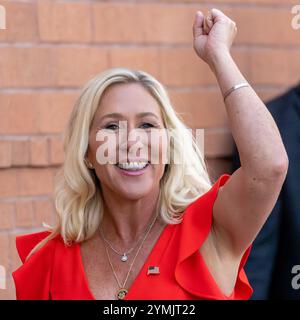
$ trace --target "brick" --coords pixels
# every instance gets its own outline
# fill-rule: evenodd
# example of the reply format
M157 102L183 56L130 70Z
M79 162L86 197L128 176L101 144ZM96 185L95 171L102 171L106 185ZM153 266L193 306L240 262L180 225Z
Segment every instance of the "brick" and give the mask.
M230 18L236 22L238 30L236 39L236 43L256 44L273 44L278 45L280 40L280 45L288 44L291 45L298 45L299 41L299 33L291 27L291 23L293 15L291 13L291 6L283 8L272 8L268 7L264 8L256 6L257 7L239 8L230 9Z
M266 49L264 50L257 50L251 53L251 59L250 61L252 73L251 77L253 82L257 85L275 85L279 85L283 84L292 83L290 78L292 70L288 67L292 60L289 59L290 53L286 50L278 50Z
M219 88L209 90L204 89L198 90L189 90L185 91L169 90L172 105L176 111L181 116L183 120L189 127L194 129L199 128L224 127L228 127L228 119L227 114ZM254 89L263 101L267 101L289 89L287 83L285 87L281 87L276 90L260 90Z
M211 129L208 129L204 130L204 148L205 156L208 158L216 158L229 157L232 155L233 149L233 144L234 142L231 133L228 128L215 128Z
M176 86L188 86L200 84L216 84L216 80L213 74L206 63L201 60L193 51L187 48L177 48L176 50L168 48L160 50L161 74L161 80L165 85Z
M191 128L205 128L205 156L212 180L216 180L222 173L231 171L231 134L228 127L227 115L216 79L207 65L197 56L192 47L192 25L196 9L207 11L211 6L211 0L202 0L200 8L194 0L140 1L136 2L118 1L13 1L4 1L8 15L8 29L0 31L0 87L0 129L1 141L9 141L0 144L0 236L9 238L9 246L0 238L0 264L5 263L9 272L21 264L15 248L15 201L28 204L19 210L18 224L26 226L28 233L36 231L43 221L51 224L55 211L53 203L53 178L64 159L61 135L67 124L71 111L83 85L93 76L110 67L122 66L146 71L153 75L167 87L175 109ZM238 33L231 52L240 69L260 97L266 101L284 92L291 86L299 82L300 67L299 60L299 31L291 28L293 0L250 0L245 3L240 0L217 0L213 3L238 23ZM8 290L0 290L0 298L14 298L14 292L10 276L8 276ZM34 141L34 148L33 165L29 160L29 140ZM11 159L1 156L1 155L11 148ZM11 168L31 165L46 167L40 168ZM44 138L47 137L49 150L45 147Z
M24 230L21 232L16 233L16 232L9 234L9 247L10 257L10 261L11 269L10 267L11 272L14 271L22 265L22 262L19 256L16 246L16 237L19 235L29 234L34 232L38 232L38 229L36 228L26 228L26 233ZM42 228L40 230L42 231L46 229Z
M220 126L226 126L228 122L227 117L226 110L223 103L222 97L219 91L213 90L190 90L186 92L182 92L171 90L169 90L171 101L176 112L180 113L186 123L190 128L197 129Z
M288 72L287 71L288 77L287 81L283 84L283 85L288 87L295 84L299 83L300 79L299 77L300 71L299 55L299 51L297 50L289 50L287 57L289 59L288 62L289 62L287 66Z
M41 168L29 169L26 168L17 170L18 188L18 195L24 196L39 195L48 195L53 193L53 173L51 169L45 168Z
M289 88L289 86L287 86L285 87L273 88L268 90L266 89L260 89L259 87L256 89L255 90L257 94L263 102L267 103L267 102L275 97L280 95L287 91Z
M0 290L0 300L14 300L16 299L15 290L14 282L11 276L6 279L6 289L4 290Z
M0 66L1 70L0 85L3 87L35 87L35 88L60 86L65 87L82 87L88 80L108 67L108 58L107 49L94 47L87 48L77 47L60 47L54 48L34 47L30 48L4 47L0 49Z
M155 77L159 77L159 63L160 59L158 49L154 48L111 48L109 52L111 67L125 67L134 69L138 70L142 70L149 73Z
M279 85L287 88L295 83L299 81L300 66L298 62L298 57L299 53L298 50L291 50L279 48L278 49L260 48L251 49L241 48L234 48L232 51L232 55L239 68L247 80L254 85L266 85L277 86ZM176 62L180 60L171 54L170 55L170 62L166 58L166 63L164 67L165 70L162 74L163 82L166 84L173 84L178 86L182 86L185 84L180 84L180 74L183 68L179 61L177 65L181 66L178 71L172 71L177 69L176 68L172 69L172 65L176 66ZM210 84L204 77L200 77L199 84L203 85ZM175 80L169 77L170 72L174 72ZM196 80L197 75L193 76ZM211 73L210 69L207 73ZM173 58L175 62L172 61Z
M95 27L95 34L94 41L111 43L116 42L124 43L128 42L133 43L159 43L168 44L172 43L187 44L191 44L192 38L192 26L195 14L199 7L192 4L188 6L177 5L171 6L167 3L138 4L118 3L96 3L93 8L93 19ZM296 32L291 26L292 15L290 6L280 8L269 6L265 7L253 6L234 7L232 6L221 6L218 8L238 24L238 33L234 43L267 44L278 44L278 34L281 34L280 41L281 44L292 44L297 45L299 40ZM201 10L205 15L211 7L210 2L202 5ZM139 28L135 28L138 24Z
M189 48L178 48L175 50L172 48L160 48L161 81L166 85L175 86L180 86L211 85L218 85L215 76L207 64L199 58L195 52ZM250 66L249 65L250 53L244 50L233 49L231 53L238 66L245 77L250 78L251 74Z
M6 270L7 273L9 269L9 239L7 235L5 234L0 234L0 250L1 254L0 259L0 265L4 266Z
M29 168L19 168L17 169L4 169L0 170L0 197L26 196L37 195L48 195L53 193L53 176L55 172L54 170L47 168L37 168L33 169Z
M64 154L62 137L52 137L49 139L50 147L50 163L53 164L58 165L63 163L64 159Z
M95 30L94 42L104 42L113 43L111 42L149 43L187 43L191 38L191 22L194 12L190 7L178 6L171 6L164 4L108 3L94 3L93 8L93 22Z
M250 81L252 80L252 66L250 62L252 52L247 49L242 49L234 47L231 50L231 54L235 62L242 73L247 80Z
M57 62L55 67L57 71L57 78L56 85L63 87L82 87L86 82L99 73L103 71L108 68L108 53L107 49L94 47L84 48L62 47L58 47L55 51Z
M39 126L38 131L41 133L60 133L64 130L66 126L71 112L74 106L75 102L79 95L79 93L59 92L53 93L41 93L36 95L35 97L39 106L38 113L38 120Z
M11 271L14 271L22 265L22 262L17 251L16 246L16 237L19 235L29 234L32 233L45 230L45 228L37 228L35 227L34 229L30 228L26 228L26 232L24 231L23 231L20 233L15 233L9 234L9 241L10 255L10 259Z
M124 42L128 41L133 42L142 42L145 36L144 35L145 30L144 25L142 22L142 18L139 14L137 4L123 4L101 3L93 4L92 15L94 30L94 42L106 42L110 43L117 42Z
M38 200L34 201L35 213L34 224L35 226L42 227L44 222L45 223L51 226L53 223L53 218L54 212L53 201L50 199L44 199L42 200Z
M34 216L33 205L32 201L20 201L16 202L16 227L32 227L34 224Z
M33 228L35 229L30 228L26 228L26 231L23 230L20 234L19 232L17 233L15 232L11 234L9 234L9 242L10 254L10 258L11 272L14 271L22 265L22 262L17 251L16 246L16 237L20 235L30 234L31 233L38 232L39 230L38 228ZM42 231L43 230L42 228L40 229Z
M79 95L79 93L67 92L36 92L32 93L14 93L10 94L0 93L0 134L8 134L21 135L41 133L61 133L64 129L67 123L70 114L75 102ZM22 159L13 164L26 164L28 157L28 150L24 152L28 145L20 138L16 145L13 143L13 149L18 156L23 152Z
M90 3L77 3L75 2L67 3L43 0L38 2L38 15L39 33L41 41L75 42L90 42L92 37L90 10Z
M0 134L25 134L35 132L37 132L39 127L38 116L38 106L36 98L33 94L28 94L18 93L10 94L0 93Z
M281 0L247 0L247 4L271 4L269 5L277 4L281 4L284 2ZM213 2L219 4L219 6L217 8L224 3L225 4L243 4L243 0L216 0ZM195 0L180 0L180 3L184 3L188 4L191 3L195 3ZM206 5L210 5L212 1L210 0L202 0L201 3L202 4ZM165 3L178 3L178 0L164 0ZM285 5L286 4L293 3L296 1L290 0L284 0Z
M26 140L13 140L11 141L12 145L12 165L15 166L25 166L29 164L29 142L26 138Z
M46 165L49 163L48 146L48 139L43 137L36 137L30 139L30 164L34 166Z
M55 80L57 70L54 59L53 51L51 48L35 47L2 47L0 50L0 67L1 71L0 84L1 87L9 87L13 88L18 87L51 87L55 86Z
M36 88L62 86L63 87L82 87L88 80L108 67L108 58L107 49L94 47L89 47L85 48L79 47L51 47L47 48L43 47L31 47L27 48L11 47L0 48L0 66L1 70L0 87L22 87L32 87Z
M14 213L15 211L14 204L9 202L0 202L0 230L3 229L11 229L14 225Z
M6 12L6 29L0 31L0 41L5 42L14 42L18 41L27 42L35 42L37 39L37 34L36 11L36 3L13 1L6 1L4 4L2 0L0 4L4 5Z
M9 235L9 241L10 253L11 267L11 271L13 271L15 270L22 265L22 262L17 251L16 244L16 236L25 234L23 232L19 234L13 233ZM27 232L30 233L30 231Z
M18 194L18 189L17 174L17 170L13 169L1 169L0 172L0 182L1 180L0 187L0 198L3 197L9 197L14 196Z
M10 167L12 162L11 151L11 142L7 140L3 140L1 141L0 142L0 168L3 168Z

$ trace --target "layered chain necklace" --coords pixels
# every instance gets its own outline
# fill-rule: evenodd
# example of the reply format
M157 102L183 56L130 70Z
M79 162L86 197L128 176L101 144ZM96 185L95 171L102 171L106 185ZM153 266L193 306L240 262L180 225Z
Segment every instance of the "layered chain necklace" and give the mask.
M122 252L124 253L118 251L114 248L113 247L109 241L105 238L102 230L100 226L99 230L103 240L107 243L112 250L118 255L121 256L121 261L124 262L128 261L128 255L132 252L139 242L142 237L142 236L140 237L136 243L131 249L126 252Z
M152 222L149 226L145 234L131 263L123 284L121 284L118 278L110 258L108 251L108 247L105 245L106 254L111 268L119 288L116 293L116 298L119 300L123 300L128 292L128 291L125 287L131 271L134 263L142 246L151 230L157 218L159 212L158 210ZM100 232L100 234L105 243L109 245L109 246L113 251L119 255L121 255L121 261L126 262L128 259L128 255L136 246L139 242L139 239L137 243L137 244L128 251L123 253L121 253L114 249L108 240L104 238L103 233L101 228L99 228Z

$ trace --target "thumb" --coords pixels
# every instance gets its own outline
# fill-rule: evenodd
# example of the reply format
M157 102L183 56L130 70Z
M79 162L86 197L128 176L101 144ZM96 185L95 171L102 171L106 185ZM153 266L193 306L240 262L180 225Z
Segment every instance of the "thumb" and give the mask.
M197 37L204 34L203 28L204 16L202 12L201 11L197 11L195 17L193 27L193 33L194 37Z

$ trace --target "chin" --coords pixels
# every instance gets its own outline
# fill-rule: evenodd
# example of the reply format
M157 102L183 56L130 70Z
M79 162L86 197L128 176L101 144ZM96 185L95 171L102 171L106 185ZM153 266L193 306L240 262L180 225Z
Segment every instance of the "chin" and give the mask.
M150 164L148 164L147 167L138 172L134 175L130 172L122 170L115 165L108 165L105 175L100 176L100 180L105 181L106 186L112 191L119 196L125 199L132 200L138 200L151 194L159 184L160 176L159 172L157 167Z
M138 200L148 195L153 191L154 186L153 184L149 185L140 183L138 183L134 185L134 183L129 183L127 184L123 184L118 186L115 190L118 195L125 199L132 200Z

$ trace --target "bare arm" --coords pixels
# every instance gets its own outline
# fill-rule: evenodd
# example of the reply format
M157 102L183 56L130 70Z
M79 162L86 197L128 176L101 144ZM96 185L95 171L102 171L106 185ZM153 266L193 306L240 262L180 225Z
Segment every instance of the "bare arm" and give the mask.
M274 207L286 175L288 164L288 158L277 127L273 118L264 104L250 86L233 91L225 100L225 105L229 121L229 125L240 155L241 167L235 171L225 185L220 189L214 205L214 229L220 243L226 244L234 254L241 255L254 239ZM236 65L230 54L215 55L211 68L215 75L223 93L235 84L246 81Z
M227 182L219 191L213 209L213 227L209 239L209 245L215 248L222 266L222 261L238 261L245 250L253 241L275 204L287 173L288 163L288 158L277 127L271 115L264 104L250 86L233 91L226 99L225 106L229 121L229 126L238 149L241 161L241 167L235 171ZM201 12L196 16L193 28L194 40L194 48L197 54L209 65L217 80L223 94L230 88L235 85L246 81L234 61L230 53L230 48L237 32L236 23L218 10L213 9L206 18Z
M281 173L286 170L287 162L287 155L279 132L275 122L272 116L265 105L250 86L238 89L230 94L225 101L225 105L229 122L229 126L239 152L241 163L241 167L248 173L259 179L266 178L270 178L275 173ZM225 53L215 56L211 68L216 77L222 92L223 93L236 84L247 81L241 73L230 54L226 51Z

